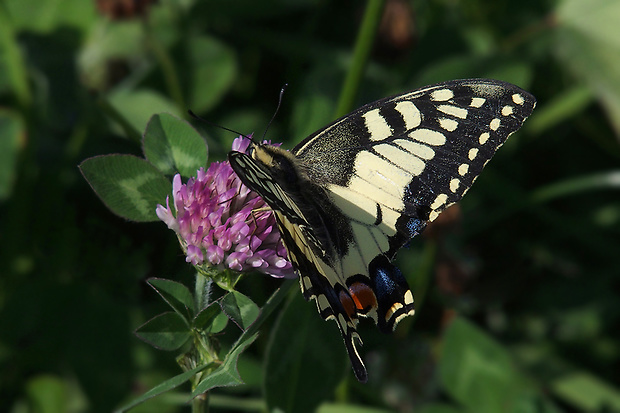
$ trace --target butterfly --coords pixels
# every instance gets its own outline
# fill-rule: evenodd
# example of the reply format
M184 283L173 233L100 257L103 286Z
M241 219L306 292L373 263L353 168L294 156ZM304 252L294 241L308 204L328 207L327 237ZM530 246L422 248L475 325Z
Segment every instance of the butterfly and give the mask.
M403 274L392 262L398 250L416 236L447 207L461 199L499 147L519 128L534 109L536 101L531 94L509 83L484 79L452 80L372 102L337 120L306 138L291 151L253 141L245 153L233 151L228 154L230 164L243 183L259 194L274 212L279 230L290 260L298 274L303 295L308 300L314 299L321 317L326 320L336 320L357 379L366 383L368 375L355 343L362 342L356 328L360 317L371 317L382 332L391 332L402 319L414 314L414 299Z

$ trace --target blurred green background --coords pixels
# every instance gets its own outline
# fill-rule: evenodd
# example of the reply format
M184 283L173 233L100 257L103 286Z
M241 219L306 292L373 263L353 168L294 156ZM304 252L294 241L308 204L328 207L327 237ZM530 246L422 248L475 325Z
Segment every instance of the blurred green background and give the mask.
M245 133L262 134L275 109L281 85L289 84L280 110L266 137L290 147L334 118L346 78L361 74L360 83L352 82L353 106L435 82L468 77L491 77L514 83L535 94L539 105L522 130L509 139L459 206L446 212L423 238L399 254L399 264L412 286L419 311L392 336L381 335L368 323L361 328L370 380L365 386L357 383L348 367L331 391L315 396L310 385L296 389L323 412L620 412L620 195L620 0L580 0L390 0L375 2L377 29L366 34L374 43L366 65L354 50L367 4L361 1L291 0L98 0L3 0L0 4L0 412L108 412L179 372L172 353L158 351L139 341L131 332L166 307L144 281L150 277L173 278L191 286L193 276L173 235L162 223L140 224L123 221L105 208L79 173L77 165L87 157L111 153L141 154L140 136L151 114L166 111L185 118L187 108L215 123ZM248 385L214 392L211 411L266 411L278 383L263 383L263 361L280 351L309 352L270 340L271 323L240 361L240 373ZM223 160L235 134L193 122L208 141L211 160ZM134 411L187 412L186 387L141 406ZM239 288L260 304L281 282L258 275L246 277ZM287 311L315 311L314 304L289 304ZM347 358L340 343L332 351ZM320 323L335 331L333 323Z

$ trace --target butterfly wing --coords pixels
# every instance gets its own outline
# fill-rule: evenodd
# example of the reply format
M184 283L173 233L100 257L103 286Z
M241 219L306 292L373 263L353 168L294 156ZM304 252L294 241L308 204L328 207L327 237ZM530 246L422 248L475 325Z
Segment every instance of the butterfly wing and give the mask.
M364 199L369 199L398 213L428 221L434 220L441 211L460 199L469 188L498 148L504 143L508 136L520 128L535 106L535 97L510 83L483 79L472 79L446 82L376 101L358 109L305 139L293 151L311 180L324 183L336 192L343 188ZM368 209L375 210L367 200ZM365 205L361 199L358 205ZM407 228L400 228L407 234Z
M405 316L413 313L413 300L407 284L398 269L389 263L401 247L418 234L446 208L461 199L496 151L512 133L519 129L535 107L535 97L514 85L494 80L473 79L447 82L376 101L358 109L305 139L293 151L299 166L309 181L319 183L327 194L329 201L342 216L335 243L339 248L332 265L349 288L354 283L369 286L376 295L377 308L357 314L373 316L381 330L390 331Z
M373 102L338 120L304 140L293 151L311 181L322 183L336 206L354 222L359 222L363 228L354 229L356 241L374 238L381 253L392 259L398 249L423 229L426 222L433 221L439 213L462 197L497 150L513 132L520 128L535 106L535 97L513 85L495 80L474 79L447 82Z

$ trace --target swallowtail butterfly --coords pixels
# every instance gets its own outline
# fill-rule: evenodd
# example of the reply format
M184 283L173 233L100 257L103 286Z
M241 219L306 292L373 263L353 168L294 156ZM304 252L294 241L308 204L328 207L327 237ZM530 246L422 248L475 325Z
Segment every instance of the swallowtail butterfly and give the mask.
M246 153L230 152L228 157L233 169L247 186L259 194L273 210L290 260L298 273L304 298L315 300L320 314L325 320L332 319L338 324L357 379L364 383L367 379L367 372L355 344L361 340L356 330L359 317L372 317L382 332L391 332L404 317L414 314L413 296L403 275L391 262L399 249L417 235L446 208L461 199L496 151L512 133L519 129L535 107L535 98L527 92L511 84L493 80L474 79L445 82L375 101L339 119L308 137L289 152L278 147L252 142Z

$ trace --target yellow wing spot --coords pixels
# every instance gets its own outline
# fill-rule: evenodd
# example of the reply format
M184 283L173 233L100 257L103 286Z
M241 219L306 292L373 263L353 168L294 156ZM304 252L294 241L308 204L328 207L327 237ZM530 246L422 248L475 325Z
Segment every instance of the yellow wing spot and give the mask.
M503 116L508 116L512 114L513 112L513 107L507 105L502 108L502 112L501 112Z
M325 295L320 295L317 300L319 307L321 311L323 310L331 307L328 300Z
M441 127L446 130L452 132L458 127L458 122L452 119L442 118L440 118L439 121L440 127Z
M409 290L405 293L404 297L404 301L405 305L409 305L413 303L413 296L410 290Z
M376 227L373 227L369 229L369 231L373 236L379 247L382 251L386 251L389 250L389 239L387 238L385 233L380 229Z
M352 248L350 247L347 255L343 257L340 263L340 274L365 274L369 271L366 263L360 254L360 250L356 247Z
M476 97L472 98L470 105L472 107L479 108L485 103L486 99L479 97Z
M361 151L356 155L354 171L356 175L387 192L398 192L399 196L402 197L403 188L410 183L413 177L412 173L417 173L421 172L420 168L424 163L418 159L420 163L413 168L412 166L411 172L402 169L407 165L399 166L368 151ZM384 187L394 187L392 190ZM398 149L393 148L395 152Z
M361 193L346 187L338 185L331 185L328 186L330 198L340 210L351 216L355 216L358 221L369 225L375 222L377 217L376 216L377 207L376 202L368 197L368 193Z
M386 313L385 318L386 323L391 318L393 314L401 308L403 308L403 306L401 303L397 302L395 303L394 303Z
M476 148L471 148L468 154L469 159L473 161L476 157L478 153L478 149Z
M444 145L446 141L446 137L441 133L433 130L427 129L417 129L409 133L409 137L415 140L431 145L435 146L439 146Z
M410 140L400 139L395 139L392 143L397 145L402 148L414 155L420 158L427 160L434 158L435 152L430 146L421 144Z
M406 129L411 129L415 128L419 126L421 122L421 114L418 108L410 101L402 101L395 104L395 109L401 114L404 121Z
M494 131L496 131L500 126L501 121L500 120L499 118L494 118L490 123L490 129Z
M362 257L372 257L376 256L380 254L389 248L389 242L386 237L382 234L382 238L386 240L385 242L388 243L387 248L386 245L382 246L386 249L382 251L381 247L377 245L375 241L372 236L369 228L363 225L355 223L352 223L351 228L353 232L353 236L356 242L357 247Z
M484 145L488 140L490 138L490 134L487 132L485 132L480 135L479 140L480 145Z
M367 112L362 115L365 120L365 125L367 129L370 134L370 139L373 141L377 141L385 139L392 135L392 130L384 117L380 114L379 109L375 109Z
M451 90L447 89L439 89L434 91L433 91L430 96L433 101L447 101L453 98L454 94Z
M437 109L442 112L448 115L450 115L461 119L465 119L466 118L468 113L467 109L460 107L452 105L448 105L444 104L438 106Z
M414 310L413 309L409 312L404 314L402 314L395 319L394 322L394 328L396 328L396 327L400 321L408 316L412 316L414 314Z
M388 159L394 164L416 176L422 174L425 167L425 162L420 159L420 158L409 152L400 148L401 147L389 144L380 144L373 147L376 152Z
M309 277L303 275L302 280L304 288L304 290L308 290L312 287L312 283Z
M454 194L457 191L460 185L460 180L455 178L450 181L450 189Z
M524 98L519 94L513 94L512 97L513 102L518 105L522 105L524 102Z
M435 210L444 205L448 198L447 194L439 194L431 205L431 209Z
M354 175L349 182L349 189L362 194L375 194L379 193L383 205L396 211L401 211L404 207L403 198L403 188L390 185L384 185L380 182L377 182L372 178L363 178L357 175Z
M464 163L459 166L458 171L461 176L465 176L467 173L469 168L469 164Z
M396 231L396 221L400 218L401 214L398 212L388 207L381 207L382 215L382 222L378 228L384 233L389 236L395 235Z

